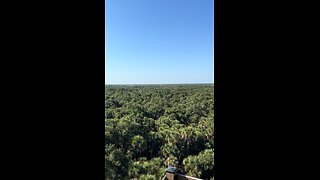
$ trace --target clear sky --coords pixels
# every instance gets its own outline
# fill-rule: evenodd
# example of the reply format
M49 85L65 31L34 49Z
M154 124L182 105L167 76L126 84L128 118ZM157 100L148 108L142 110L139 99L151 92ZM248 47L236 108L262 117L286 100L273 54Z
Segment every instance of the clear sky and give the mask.
M160 84L183 83L213 83L213 64L214 59L213 54L213 0L106 0L106 24L105 41L106 45L105 64L105 78L106 84Z

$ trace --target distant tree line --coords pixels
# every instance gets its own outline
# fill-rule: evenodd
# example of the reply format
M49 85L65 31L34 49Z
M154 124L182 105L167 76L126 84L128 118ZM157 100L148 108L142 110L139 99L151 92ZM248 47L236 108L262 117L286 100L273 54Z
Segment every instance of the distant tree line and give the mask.
M164 86L106 86L105 93L105 172L106 179L132 179L153 180L160 179L165 173L165 169L170 165L178 168L188 175L204 179L213 179L214 139L214 100L213 85L186 85Z

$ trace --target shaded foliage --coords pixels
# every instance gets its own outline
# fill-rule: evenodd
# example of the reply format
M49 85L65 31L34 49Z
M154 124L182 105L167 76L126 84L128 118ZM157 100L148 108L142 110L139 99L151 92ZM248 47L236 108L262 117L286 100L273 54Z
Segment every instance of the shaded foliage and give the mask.
M214 104L213 85L161 85L157 86L106 86L105 95L105 134L106 150L105 159L106 179L143 179L148 180L159 179L163 176L168 165L176 166L189 175L206 179L213 179L214 117L213 108Z

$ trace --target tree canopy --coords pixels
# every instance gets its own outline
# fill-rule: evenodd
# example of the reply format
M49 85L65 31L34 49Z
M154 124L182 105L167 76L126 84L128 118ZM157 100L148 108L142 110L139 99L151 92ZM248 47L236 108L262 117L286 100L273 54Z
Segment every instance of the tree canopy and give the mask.
M163 176L168 165L174 166L182 170L183 173L200 178L207 179L213 179L214 133L214 89L213 85L175 85L131 86L107 85L105 89L105 170L106 179L159 179Z

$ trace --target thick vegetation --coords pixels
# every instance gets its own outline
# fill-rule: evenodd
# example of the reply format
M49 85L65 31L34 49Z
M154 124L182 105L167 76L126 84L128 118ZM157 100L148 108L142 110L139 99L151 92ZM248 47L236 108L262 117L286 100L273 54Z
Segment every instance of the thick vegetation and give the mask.
M214 102L213 85L160 85L158 86L106 86L105 95L105 161L106 179L136 179L153 180L160 179L165 173L165 169L170 165L181 169L183 173L192 176L205 179L213 179L214 134Z

